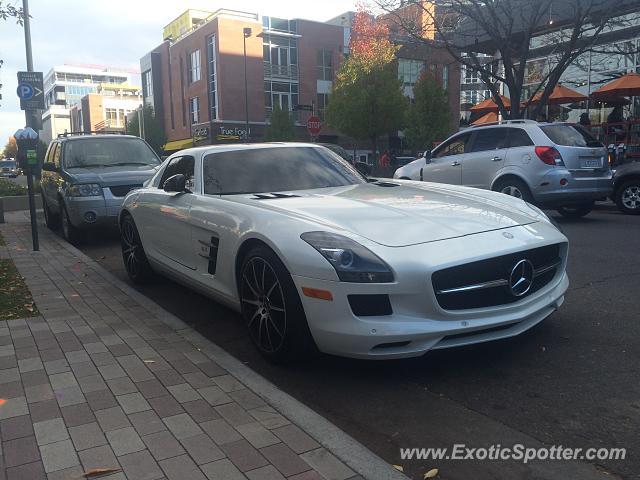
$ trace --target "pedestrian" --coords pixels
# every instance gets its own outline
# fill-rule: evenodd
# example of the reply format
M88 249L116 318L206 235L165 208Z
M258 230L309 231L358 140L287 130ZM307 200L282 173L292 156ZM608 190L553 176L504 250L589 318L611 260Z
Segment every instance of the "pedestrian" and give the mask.
M588 113L586 112L584 112L580 115L579 124L585 126L590 126L591 124L590 118Z
M385 150L380 159L379 163L380 167L385 168L390 166L390 157L388 151Z

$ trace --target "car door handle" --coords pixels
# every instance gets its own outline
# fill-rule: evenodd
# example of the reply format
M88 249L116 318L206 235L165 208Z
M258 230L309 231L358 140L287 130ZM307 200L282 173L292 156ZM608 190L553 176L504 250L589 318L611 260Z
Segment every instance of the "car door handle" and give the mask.
M462 164L461 163L457 161L455 161L450 165L454 166L458 166Z
M496 162L501 161L503 160L501 159L503 158L499 157L496 156L492 158L492 161Z

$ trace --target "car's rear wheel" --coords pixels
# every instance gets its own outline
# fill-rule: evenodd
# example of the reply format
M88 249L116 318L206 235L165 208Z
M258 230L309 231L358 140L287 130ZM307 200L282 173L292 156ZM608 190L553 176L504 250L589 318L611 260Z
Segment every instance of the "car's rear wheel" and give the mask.
M632 179L622 183L616 190L614 200L619 210L625 214L640 215L640 179Z
M76 245L81 241L82 237L82 232L72 224L66 207L62 201L61 203L61 225L62 235L65 240L74 245Z
M243 259L240 269L239 286L242 315L248 329L251 340L261 353L270 360L279 362L308 357L316 351L299 295L290 274L275 253L265 246L258 246L251 249Z
M45 223L48 228L52 230L56 230L59 226L60 222L60 217L52 212L51 211L43 195L42 198L43 208Z
M499 181L494 186L492 190L521 199L530 203L533 203L533 197L530 190L524 181L515 178L507 178Z
M563 217L568 218L580 218L585 216L592 211L594 206L594 202L591 202L582 204L572 205L563 206L556 209Z
M130 214L124 214L120 227L121 233L121 244L123 261L129 278L136 284L143 284L149 282L153 277L153 271L146 256L137 228L133 219Z

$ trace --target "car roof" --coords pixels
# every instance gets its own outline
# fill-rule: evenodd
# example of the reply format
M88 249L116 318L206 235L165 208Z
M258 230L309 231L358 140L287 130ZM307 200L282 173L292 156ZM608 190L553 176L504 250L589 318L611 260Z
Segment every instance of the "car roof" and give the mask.
M252 143L211 145L198 147L194 147L182 150L175 153L195 155L210 153L220 153L224 152L245 150L283 148L307 147L322 148L327 148L322 145L315 143L289 142L269 142L267 143Z
M75 141L90 140L98 138L98 139L113 138L133 138L142 140L141 138L133 135L117 134L89 134L85 135L74 135L64 136L55 140L68 142L69 141Z

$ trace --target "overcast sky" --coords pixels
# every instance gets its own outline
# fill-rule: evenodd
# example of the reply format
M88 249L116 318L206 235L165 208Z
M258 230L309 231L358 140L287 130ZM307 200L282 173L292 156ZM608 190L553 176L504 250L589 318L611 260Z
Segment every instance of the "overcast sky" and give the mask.
M143 0L30 0L31 25L34 63L34 69L46 74L53 65L70 64L94 64L139 69L139 58L162 42L162 31L164 26L188 8L214 11L220 8L229 8L288 18L304 18L323 21L355 8L356 0L323 0L317 3L306 0ZM24 126L24 114L20 110L16 90L17 86L16 71L26 70L24 47L24 32L12 19L0 22L0 59L5 60L0 72L2 99L0 103L0 151L11 134ZM21 5L21 0L7 0L5 4Z

